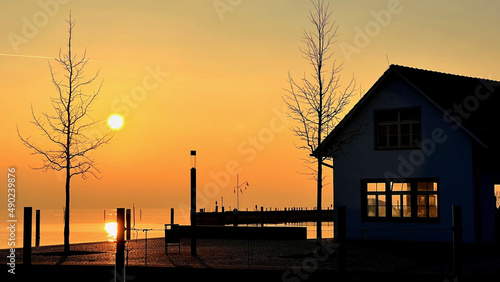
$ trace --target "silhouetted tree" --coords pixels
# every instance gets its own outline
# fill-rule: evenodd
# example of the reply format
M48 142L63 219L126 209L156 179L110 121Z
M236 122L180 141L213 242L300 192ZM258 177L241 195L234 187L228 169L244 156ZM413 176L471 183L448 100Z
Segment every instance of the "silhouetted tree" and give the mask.
M69 238L70 230L70 183L73 176L79 175L85 179L91 175L98 178L97 173L100 173L93 158L89 157L89 153L110 141L112 137L109 132L97 139L90 138L85 135L88 129L97 123L89 115L91 106L100 92L102 85L102 81L94 92L87 93L83 88L95 81L98 76L99 72L89 79L86 79L83 72L88 60L85 53L81 59L72 53L72 33L75 23L71 18L71 13L67 22L69 26L68 32L69 36L66 55L59 51L59 56L54 60L62 67L64 74L61 79L56 78L56 74L49 60L49 67L53 84L56 89L58 95L50 98L54 113L50 114L43 112L41 117L36 116L31 105L32 123L40 130L51 145L43 147L32 141L30 137L25 137L17 130L19 136L25 146L32 150L32 155L41 155L44 163L40 166L31 168L44 171L52 170L65 172L64 250L67 254L70 250Z
M332 50L338 27L335 22L331 22L331 13L327 4L319 0L312 3L314 7L310 12L309 19L313 26L312 31L304 31L303 39L304 47L300 49L305 59L307 59L312 67L312 74L303 76L300 80L294 80L289 72L288 77L289 88L285 89L287 93L283 98L289 109L288 116L296 122L292 129L296 136L298 136L302 144L295 147L308 151L309 157L304 159L313 176L317 183L317 233L318 243L322 240L321 228L322 218L321 214L322 204L323 173L322 167L326 158L320 153L313 154L318 146L333 128L337 125L356 90L356 84L353 76L345 88L340 85L340 73L342 69L342 64L337 64L335 60L328 67L327 64L334 54ZM356 134L352 133L353 139Z

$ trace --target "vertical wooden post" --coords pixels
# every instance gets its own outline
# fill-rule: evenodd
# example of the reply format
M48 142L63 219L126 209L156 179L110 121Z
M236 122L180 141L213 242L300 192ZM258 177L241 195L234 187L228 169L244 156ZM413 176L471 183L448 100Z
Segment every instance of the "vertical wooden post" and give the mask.
M37 248L40 244L40 210L36 210L36 220L35 241L35 245Z
M264 208L265 207L261 206L261 227L263 227L264 223Z
M117 279L124 279L125 275L125 271L124 262L125 262L124 255L125 248L124 233L124 226L125 208L117 208L117 237L116 246L115 277L115 281L120 281Z
M455 282L460 281L462 274L462 240L463 242L462 234L463 230L462 219L462 207L453 205L452 208L452 218L453 226L452 224L453 238L453 267L455 278Z
M235 209L233 211L233 226L238 226L238 211L239 210Z
M131 238L131 211L130 209L126 209L126 240L130 240Z
M339 248L339 254L338 259L339 271L344 272L346 271L346 216L346 207L344 206L338 206L337 209L337 229L338 241L340 245Z
M192 164L191 173L191 215L190 213L191 219L191 253L192 257L197 255L196 246L196 168L194 163ZM191 151L191 157L197 158L196 157L196 151Z
M23 240L23 265L28 266L32 265L31 264L31 257L32 249L31 251L32 243L32 207L24 207L24 219Z
M174 223L174 208L171 208L170 213L170 219L172 226Z

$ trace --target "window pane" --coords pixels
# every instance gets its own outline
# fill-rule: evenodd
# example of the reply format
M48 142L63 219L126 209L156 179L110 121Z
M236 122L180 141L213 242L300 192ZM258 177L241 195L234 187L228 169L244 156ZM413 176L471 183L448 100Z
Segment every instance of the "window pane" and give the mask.
M386 207L384 206L379 206L378 210L379 212L378 216L381 217L386 217Z
M429 217L434 218L438 217L437 206L430 206L429 209Z
M368 195L367 198L367 205L370 206L375 206L376 204L376 195Z
M401 124L400 126L401 130L401 134L408 134L409 136L410 132L410 129L411 125L409 124Z
M418 191L428 191L428 183L426 182L419 182L418 185Z
M378 195L378 205L384 205L385 207L386 203L386 196L384 195Z
M403 206L403 216L406 217L411 217L411 206Z
M368 206L367 209L367 216L370 217L375 217L376 215L376 207L374 206Z
M385 192L385 183L377 183L377 191L380 192Z
M375 192L377 191L376 184L377 183L367 183L367 191L370 192Z
M378 131L379 135L384 135L384 136L388 134L387 126L385 125L379 125L378 127Z
M437 195L429 195L429 205L436 206L437 206Z
M411 206L411 195L404 195L403 198L403 205L407 206Z
M400 198L402 198L398 195L393 195L392 198L392 216L395 217L401 217L401 202Z
M398 125L390 125L388 126L389 130L389 135L393 136L397 136L398 134Z
M402 135L401 138L401 146L410 146L411 144L411 140L410 135Z
M411 128L413 134L420 136L420 123L412 123Z
M397 183L391 182L392 189L390 190L395 191L397 192L402 191L402 183Z
M433 188L433 191L437 191L437 182L433 182L433 186L432 184Z
M418 195L418 205L421 206L426 206L428 205L427 196L428 195Z
M389 144L388 146L394 147L398 147L398 136L389 136Z
M410 191L410 183L402 183L402 191Z
M425 206L419 206L418 209L418 217L427 217L427 207Z

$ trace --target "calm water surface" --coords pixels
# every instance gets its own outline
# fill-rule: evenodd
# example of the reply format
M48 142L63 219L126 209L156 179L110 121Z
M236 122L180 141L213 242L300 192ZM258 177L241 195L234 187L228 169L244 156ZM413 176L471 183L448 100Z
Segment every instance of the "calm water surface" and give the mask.
M105 210L100 209L80 210L71 210L70 243L78 243L104 241L112 240L113 238L109 231L111 230L109 223L116 221L116 210ZM164 237L164 224L170 223L170 209L142 209L136 208L135 215L135 229L138 230L132 232L132 237L141 239L145 238L145 234L144 229L153 229L147 233L148 238ZM63 234L64 226L63 211L62 210L41 210L40 227L41 245L58 245L63 244ZM23 215L21 210L16 214L17 218L15 237L15 248L22 248L23 238ZM1 219L5 227L0 229L0 249L13 247L8 245L10 233L8 229L7 217L3 216ZM313 222L304 223L289 224L285 226L303 226L307 227L307 235L309 239L315 238L316 234L316 226ZM175 223L183 225L189 224L189 213L180 211L175 209ZM322 232L324 238L333 238L333 223L329 223L323 223ZM33 240L32 244L34 247L35 239L35 210L33 210L33 232L32 236ZM132 226L134 226L134 220L132 219Z

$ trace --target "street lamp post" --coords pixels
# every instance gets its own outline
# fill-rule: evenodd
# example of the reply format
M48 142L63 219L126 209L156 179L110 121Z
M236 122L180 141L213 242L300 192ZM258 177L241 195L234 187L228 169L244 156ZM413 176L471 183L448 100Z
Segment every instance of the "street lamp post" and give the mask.
M241 193L244 191L241 191L241 186L245 185L246 183L246 186L250 186L249 185L248 181L246 181L241 184L239 184L239 174L237 174L237 186L235 187L236 191L235 191L237 195L237 209L239 212L239 195L240 191Z
M196 151L192 150L190 156L191 154L191 209L190 213L191 229L191 254L192 256L196 256Z

